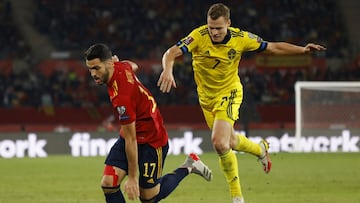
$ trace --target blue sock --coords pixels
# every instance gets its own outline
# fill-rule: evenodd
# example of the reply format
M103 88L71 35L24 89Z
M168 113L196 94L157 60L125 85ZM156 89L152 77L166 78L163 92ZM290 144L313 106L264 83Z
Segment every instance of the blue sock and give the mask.
M159 179L158 181L160 184L160 189L159 193L156 197L154 203L156 203L162 199L166 198L179 184L189 173L188 169L186 168L178 168L172 173L167 174Z
M122 193L119 186L116 186L119 188L116 192L110 193L105 193L105 198L107 203L125 203L125 201L124 197Z

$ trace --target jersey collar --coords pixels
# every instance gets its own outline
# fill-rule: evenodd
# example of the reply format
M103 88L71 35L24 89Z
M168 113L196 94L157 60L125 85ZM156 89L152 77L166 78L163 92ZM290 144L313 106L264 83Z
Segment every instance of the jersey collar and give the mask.
M222 42L214 42L212 41L213 44L226 44L231 38L230 30L227 30L227 33Z

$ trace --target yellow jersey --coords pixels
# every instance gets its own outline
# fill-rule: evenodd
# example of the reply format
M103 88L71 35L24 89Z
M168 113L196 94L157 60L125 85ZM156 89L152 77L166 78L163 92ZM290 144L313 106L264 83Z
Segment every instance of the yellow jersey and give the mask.
M261 51L266 49L267 43L263 41L260 37L247 31L243 31L238 28L229 27L227 35L222 43L213 43L209 34L207 25L203 25L193 30L190 34L179 41L177 45L182 51L183 53L192 52L192 64L194 72L194 78L197 85L198 94L200 99L204 97L208 99L214 98L218 95L242 87L238 73L238 68L242 53L246 51L254 51L256 50Z

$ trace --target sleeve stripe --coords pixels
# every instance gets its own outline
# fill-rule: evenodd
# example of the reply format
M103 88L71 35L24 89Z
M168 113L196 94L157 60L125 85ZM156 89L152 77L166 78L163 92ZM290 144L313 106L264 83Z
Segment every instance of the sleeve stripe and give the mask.
M188 53L189 52L187 47L180 41L176 44L179 48L180 48L183 53Z
M188 48L186 46L183 46L179 48L181 49L183 53L188 53Z
M259 48L258 48L257 52L261 52L265 50L266 50L267 46L268 43L264 41L262 41Z

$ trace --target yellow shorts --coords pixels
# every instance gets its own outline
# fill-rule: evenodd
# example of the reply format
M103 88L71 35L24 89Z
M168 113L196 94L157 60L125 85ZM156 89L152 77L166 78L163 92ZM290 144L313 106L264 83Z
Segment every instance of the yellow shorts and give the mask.
M243 96L243 92L241 88L239 89L233 89L225 94L220 94L215 98L211 99L202 97L199 100L205 119L209 128L212 129L215 120L223 120L228 121L232 126L239 117L239 109L242 102Z

